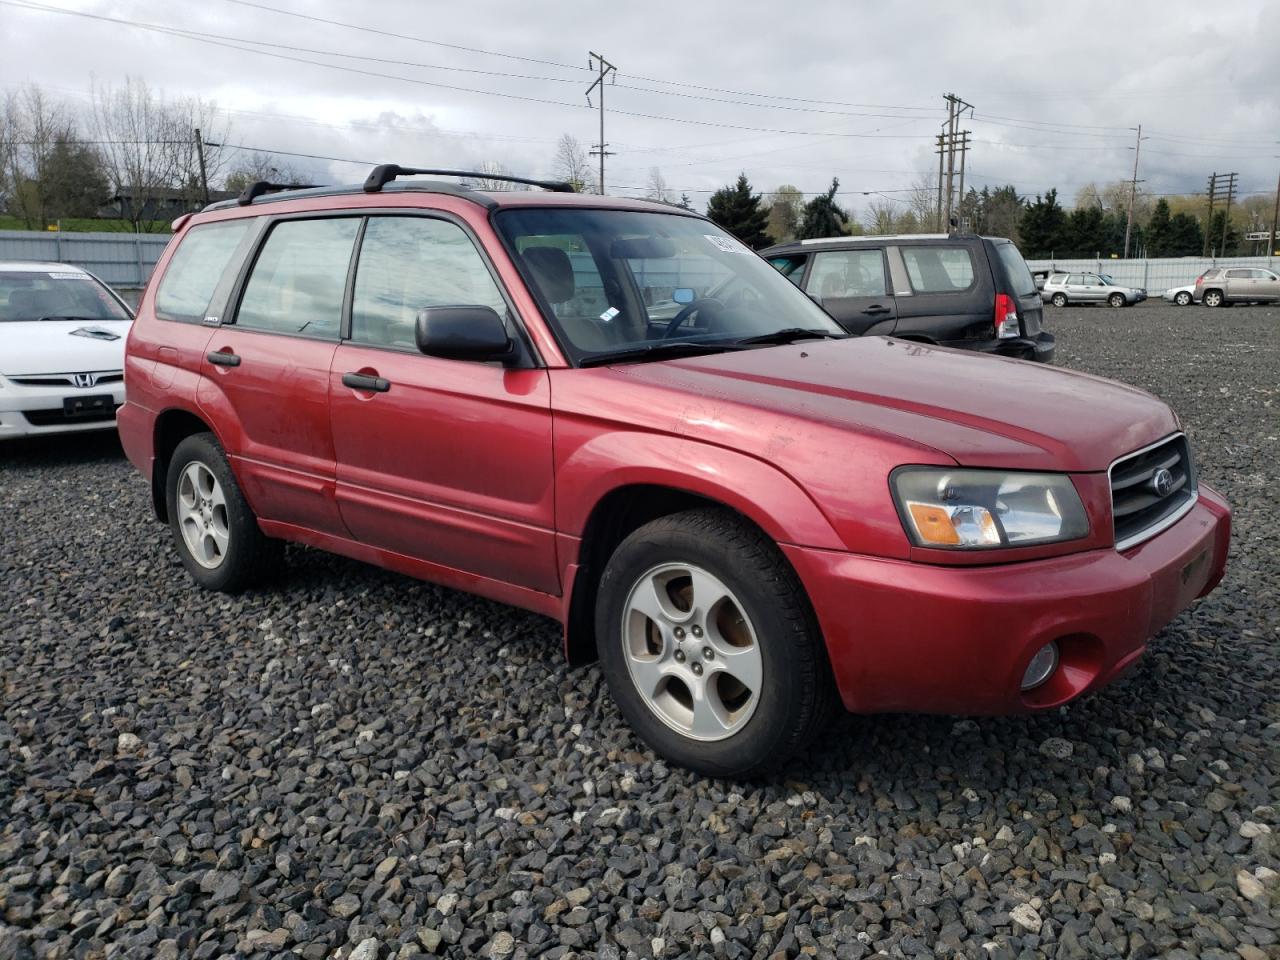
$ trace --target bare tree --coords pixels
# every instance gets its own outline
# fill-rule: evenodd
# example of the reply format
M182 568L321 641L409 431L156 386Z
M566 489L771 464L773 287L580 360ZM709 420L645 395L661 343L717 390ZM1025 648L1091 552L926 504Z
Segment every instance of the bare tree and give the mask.
M194 97L167 102L138 77L127 77L123 86L93 85L93 129L103 144L103 154L112 187L121 199L122 212L137 230L149 229L162 201L178 198L189 207L197 207L203 198L203 176L215 182L225 162L223 143L228 129L218 118L217 105ZM196 140L197 129L205 141L203 175Z
M74 125L65 107L47 97L38 86L30 85L6 103L7 124L10 128L6 179L9 185L9 207L30 228L43 228L46 224L48 192L47 166L55 145L60 141L65 143L75 138Z
M863 222L868 234L876 235L891 234L895 232L897 215L893 203L887 199L871 201L863 218Z
M778 243L795 239L803 215L804 197L800 189L788 183L780 186L771 194L765 197L765 203L769 211L769 217L766 229L772 239Z
M499 161L484 161L477 172L480 176L464 178L464 184L472 189L484 191L502 191L514 189L515 185L510 182L496 178L510 175L512 171Z
M663 203L672 203L671 195L664 178L659 168L655 166L650 168L646 188L645 198Z
M556 177L573 185L577 192L594 192L595 178L586 152L577 139L570 134L566 133L559 139L553 159L553 169Z
M297 184L303 182L304 176L288 159L269 153L254 151L241 154L236 160L227 164L230 170L225 179L224 189L237 193L258 180L284 184Z
M14 178L16 166L16 153L19 139L20 113L17 93L6 93L0 103L0 210L12 212L15 202L14 193L17 188Z
M912 181L906 200L908 208L919 225L936 226L938 213L938 184L935 174L920 171Z

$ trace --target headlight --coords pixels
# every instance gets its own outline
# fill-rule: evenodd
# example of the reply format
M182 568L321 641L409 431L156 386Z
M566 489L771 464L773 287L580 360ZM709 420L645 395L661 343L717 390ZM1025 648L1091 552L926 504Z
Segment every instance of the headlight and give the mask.
M1089 521L1075 489L1067 475L1042 473L1011 473L1002 471L924 467L905 467L895 470L889 481L905 529L916 546L949 549L988 549L1069 541L1088 535Z

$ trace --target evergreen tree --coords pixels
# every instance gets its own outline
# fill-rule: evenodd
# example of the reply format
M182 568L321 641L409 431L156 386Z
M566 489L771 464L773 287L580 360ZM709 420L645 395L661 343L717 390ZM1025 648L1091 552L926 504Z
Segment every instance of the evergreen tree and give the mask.
M1214 212L1208 231L1208 243L1211 253L1218 257L1222 257L1238 255L1243 238L1239 230L1232 223L1225 231L1225 243L1224 239L1224 229L1227 225L1227 212L1224 208Z
M1037 195L1034 202L1029 201L1025 204L1017 229L1020 249L1025 257L1033 259L1046 259L1061 255L1067 244L1067 217L1057 198L1057 189L1051 189L1042 197Z
M1056 249L1069 257L1078 258L1094 257L1100 253L1105 245L1105 224L1102 210L1095 206L1074 209L1067 219L1064 243Z
M849 217L834 199L839 187L838 178L833 178L829 191L823 195L816 196L804 206L801 222L797 234L797 239L806 239L846 235L850 232L847 226Z
M1170 257L1193 256L1200 256L1204 249L1204 235L1198 220L1189 213L1179 212L1172 217L1169 223L1169 239L1161 255Z
M679 203L677 204L680 208L691 211L693 210L691 200L687 193L682 193Z
M761 194L753 194L745 173L741 173L734 186L722 188L712 195L707 207L707 216L716 223L753 249L760 249L770 245L771 241L766 231L769 211L761 205Z
M1166 199L1162 197L1157 201L1146 230L1146 252L1148 257L1164 257L1171 256L1170 251L1173 239L1173 230L1169 205Z

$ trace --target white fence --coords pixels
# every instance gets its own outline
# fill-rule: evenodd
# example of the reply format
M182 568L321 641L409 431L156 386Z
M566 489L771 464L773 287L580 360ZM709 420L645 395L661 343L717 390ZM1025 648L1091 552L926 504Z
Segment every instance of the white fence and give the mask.
M89 270L111 286L123 290L136 290L144 285L170 237L165 235L95 232L70 232L0 231L0 261L45 261L67 263Z
M1114 259L1081 259L1027 260L1032 270L1049 269L1064 272L1090 272L1106 274L1120 284L1146 289L1151 296L1160 296L1167 289L1193 283L1205 271L1214 267L1258 267L1276 270L1280 265L1280 257L1263 257L1208 258Z

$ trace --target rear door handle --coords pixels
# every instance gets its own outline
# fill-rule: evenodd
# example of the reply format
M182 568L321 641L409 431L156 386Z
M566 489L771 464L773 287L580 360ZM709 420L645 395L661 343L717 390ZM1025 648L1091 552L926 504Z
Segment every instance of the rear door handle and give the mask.
M877 314L890 312L890 308L877 304L875 304L861 311L865 314Z
M343 385L356 390L379 392L388 392L391 385L388 379L351 372L343 374L342 381Z
M229 367L238 367L241 363L241 357L229 351L215 351L209 353L207 356L208 361L212 364Z

